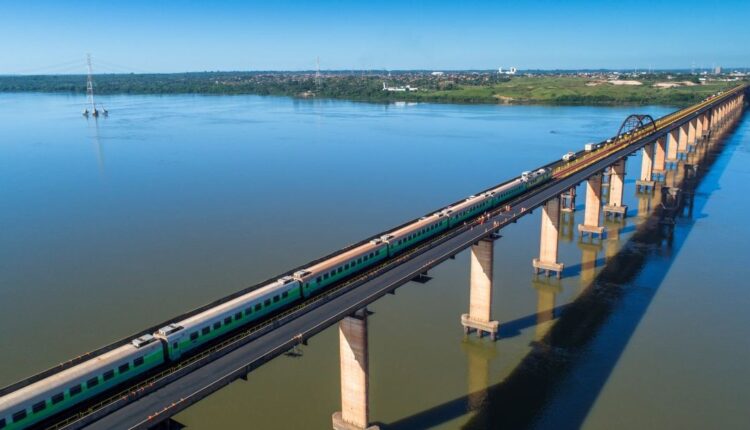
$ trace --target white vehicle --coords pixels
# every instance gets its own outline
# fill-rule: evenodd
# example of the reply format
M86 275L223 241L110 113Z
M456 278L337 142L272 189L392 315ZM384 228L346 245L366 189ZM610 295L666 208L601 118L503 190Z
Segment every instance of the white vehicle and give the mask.
M571 152L566 153L562 158L563 161L568 162L573 160L576 158L576 154L574 152L570 151Z
M595 150L599 148L599 145L595 143L587 143L585 146L585 151L590 152Z

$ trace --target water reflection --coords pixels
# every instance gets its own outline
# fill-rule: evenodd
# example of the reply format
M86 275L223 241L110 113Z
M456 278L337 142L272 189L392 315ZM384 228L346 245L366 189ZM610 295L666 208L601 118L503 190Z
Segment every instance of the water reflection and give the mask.
M102 147L100 140L99 120L99 116L93 116L91 119L87 116L86 118L89 134L96 156L98 169L100 176L104 176L104 157Z
M497 355L497 344L493 342L488 342L468 336L463 341L461 345L462 350L466 353L467 363L467 377L468 409L471 411L477 410L484 404L487 394L487 390L490 384L490 365Z

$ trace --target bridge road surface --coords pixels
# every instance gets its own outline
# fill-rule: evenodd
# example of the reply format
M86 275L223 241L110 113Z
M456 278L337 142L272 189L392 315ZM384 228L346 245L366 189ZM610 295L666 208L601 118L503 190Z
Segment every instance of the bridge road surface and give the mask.
M447 259L512 222L591 176L655 140L666 135L665 131L661 130L625 147L615 151L563 179L554 180L546 186L529 192L529 196L517 201L511 210L492 217L484 223L457 235L423 252L382 274L257 338L217 359L83 427L90 430L131 429L145 429L169 418L189 406L246 374L271 359L287 351L298 342L293 338L300 334L307 339L380 298ZM500 227L493 227L493 221L499 221ZM74 422L68 428L77 427Z

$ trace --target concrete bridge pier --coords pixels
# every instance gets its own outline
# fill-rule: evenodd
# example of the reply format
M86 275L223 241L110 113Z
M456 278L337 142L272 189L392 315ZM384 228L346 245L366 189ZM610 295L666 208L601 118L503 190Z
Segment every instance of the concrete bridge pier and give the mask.
M603 207L604 216L606 217L611 214L615 218L619 216L623 219L625 218L627 211L627 206L623 205L624 180L625 172L625 159L623 158L617 162L611 167L610 184L608 199L609 204Z
M485 333L489 335L490 339L495 340L498 332L499 322L491 320L493 285L494 242L490 239L484 239L471 246L470 291L470 299L469 314L461 314L461 323L467 335L473 330L476 331L478 337L482 337Z
M696 141L698 137L698 118L692 118L688 123L688 131L687 148L685 148L685 152L692 152L695 147Z
M572 242L575 236L575 217L573 212L562 212L560 216L560 237L562 241L568 242Z
M572 187L565 192L561 193L561 211L564 213L570 213L575 212L575 208L576 188Z
M701 114L703 115L699 115L696 119L696 128L695 145L698 145L700 143L703 136L704 130L704 120L705 114Z
M678 150L678 144L680 133L680 128L674 128L668 132L667 139L668 137L667 146L667 156L666 161L667 169L673 169L676 167Z
M584 223L578 225L578 231L582 238L584 234L588 233L591 239L595 233L601 238L604 233L604 228L600 223L602 191L602 174L595 174L588 178L587 183L586 202L585 206Z
M710 137L711 129L710 118L710 114L706 113L705 113L701 116L702 122L702 137L704 141L707 141Z
M334 430L379 430L378 426L369 426L369 384L368 351L367 310L363 309L351 316L339 321L340 351L341 393L342 411L333 413L332 422Z
M555 197L546 202L542 209L541 223L540 253L538 258L533 259L532 263L535 274L539 274L541 270L545 271L546 276L549 276L551 272L555 272L558 279L560 278L564 265L558 262L558 247L560 224L560 198Z
M685 158L687 151L689 131L689 124L687 123L679 127L679 134L677 150L677 158L680 159Z
M653 177L654 151L655 143L648 143L643 149L640 179L636 181L636 191L639 192L653 191L654 184Z
M665 164L666 156L666 150L667 138L663 137L658 139L655 144L654 153L652 173L652 178L656 177L655 178L660 181L664 179L664 176L666 168Z

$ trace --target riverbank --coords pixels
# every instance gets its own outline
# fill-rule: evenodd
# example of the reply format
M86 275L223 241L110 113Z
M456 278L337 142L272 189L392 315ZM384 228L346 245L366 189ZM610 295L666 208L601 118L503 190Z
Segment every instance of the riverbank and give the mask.
M249 94L363 101L380 103L397 101L474 104L614 105L657 105L685 106L696 103L710 95L737 85L738 81L723 77L671 74L623 75L608 73L570 74L544 74L517 76L500 75L495 72L456 72L439 74L423 72L377 73L347 72L328 72L316 78L315 73L299 72L205 72L169 74L117 74L97 75L95 80L97 94ZM38 76L0 76L0 92L38 92L86 94L86 77L78 75L42 75Z

